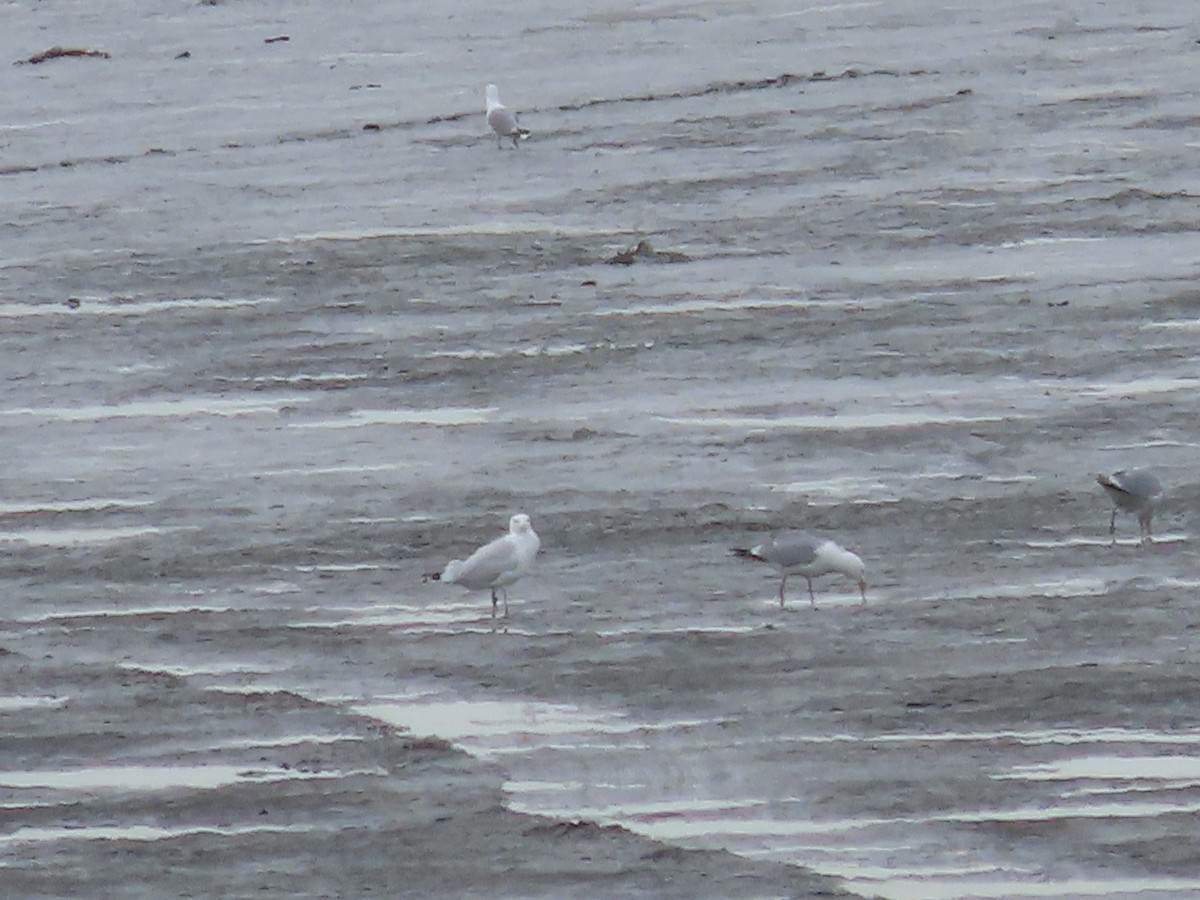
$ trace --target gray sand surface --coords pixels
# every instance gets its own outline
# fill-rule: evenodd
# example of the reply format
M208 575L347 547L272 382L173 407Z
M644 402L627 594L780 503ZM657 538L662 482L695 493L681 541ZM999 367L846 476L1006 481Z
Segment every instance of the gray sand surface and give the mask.
M11 63L59 46L110 54L0 66L0 455L0 671L3 742L0 892L9 897L813 897L848 893L885 898L1200 896L1199 572L1195 547L1200 244L1200 17L1191 3L698 3L496 4L60 2L0 8L0 46ZM827 533L868 560L869 605L844 578L819 578L815 611L800 584L780 611L775 573L728 555L778 528ZM421 578L503 531L514 511L528 512L544 543L535 572L510 589L511 617L492 626L489 598ZM1167 489L1148 548L1126 516L1112 545L1097 471L1153 466ZM483 118L483 85L492 80L533 137L500 151Z

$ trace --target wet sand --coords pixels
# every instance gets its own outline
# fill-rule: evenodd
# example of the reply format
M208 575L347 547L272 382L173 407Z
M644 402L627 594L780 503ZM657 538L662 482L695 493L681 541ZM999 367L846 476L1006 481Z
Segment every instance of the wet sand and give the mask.
M1 884L11 896L631 896L1176 897L1200 894L1200 716L1196 712L1196 337L1200 322L1194 70L1200 21L1182 2L1134 11L1070 4L800 7L764 2L516 11L463 2L398 18L393 4L357 3L351 13L231 0L162 10L145 4L9 4L0 15L10 62L62 45L112 54L0 68L8 108L0 129L2 443L0 668L5 735ZM819 578L815 611L797 578L780 610L774 573L729 556L729 549L790 526L831 534L868 560L869 604L847 580ZM536 571L511 589L509 619L491 622L489 600L421 577L500 533L515 510L529 513L544 542ZM1093 476L1131 465L1154 466L1168 490L1150 547L1127 516L1110 543L1108 502ZM482 86L492 80L534 135L517 150L498 150L482 116ZM657 253L610 261L645 238Z

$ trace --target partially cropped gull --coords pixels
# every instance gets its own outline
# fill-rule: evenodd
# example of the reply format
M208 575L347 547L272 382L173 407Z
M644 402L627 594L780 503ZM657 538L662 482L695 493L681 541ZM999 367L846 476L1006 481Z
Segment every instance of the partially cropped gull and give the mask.
M807 582L811 605L816 606L811 578L830 573L840 573L855 581L862 595L862 603L866 604L865 564L859 556L831 540L803 531L794 531L778 537L772 537L763 543L749 549L733 548L732 553L737 556L767 563L781 573L782 579L779 592L780 606L784 606L787 578L792 575L802 575Z
M492 602L492 619L496 617L498 601L503 600L505 618L509 614L506 588L528 573L540 548L540 538L534 530L529 515L518 513L510 518L508 534L494 540L476 550L464 560L456 559L450 561L441 572L428 575L429 579L460 585L469 590L490 590Z
M1142 542L1152 541L1152 518L1163 493L1162 485L1156 475L1148 469L1136 468L1096 476L1096 480L1104 489L1113 503L1113 508L1110 520L1110 535L1115 536L1116 517L1121 510L1137 515Z
M485 90L486 112L487 123L497 136L498 142L498 148L502 149L503 138L511 138L514 148L518 148L520 140L529 136L530 131L520 126L514 113L510 112L499 100L498 89L495 84L488 84Z

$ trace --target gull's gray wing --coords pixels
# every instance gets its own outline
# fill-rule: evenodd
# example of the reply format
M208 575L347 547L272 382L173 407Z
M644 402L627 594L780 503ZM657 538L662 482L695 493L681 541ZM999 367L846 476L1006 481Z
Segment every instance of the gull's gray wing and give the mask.
M1134 510L1155 505L1162 495L1162 484L1151 470L1135 469L1117 471L1111 475L1099 475L1097 480L1106 490L1115 503L1125 509Z
M1144 501L1155 500L1162 492L1162 486L1158 478L1150 471L1146 469L1134 469L1115 473L1112 479L1120 489L1133 496Z
M825 541L806 531L796 531L787 533L764 544L760 553L761 557L772 564L786 568L810 565L816 558L817 550Z
M483 589L493 586L496 581L506 574L517 568L520 562L514 544L507 535L493 541L477 550L469 557L456 567L453 562L448 566L443 579L473 590Z
M487 117L488 124L498 136L508 137L518 130L518 125L515 116L504 107L499 107L488 112Z

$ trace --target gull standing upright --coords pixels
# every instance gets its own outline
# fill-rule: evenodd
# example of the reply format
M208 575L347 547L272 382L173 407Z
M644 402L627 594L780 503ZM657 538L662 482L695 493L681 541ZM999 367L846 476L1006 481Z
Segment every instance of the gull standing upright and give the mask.
M491 589L492 619L496 618L497 604L501 597L504 603L504 616L508 618L507 588L529 571L540 548L540 538L534 530L529 515L518 513L510 518L508 534L494 540L476 550L466 560L452 559L441 573L433 573L425 577L431 580L457 584L469 590Z
M777 569L782 576L779 594L781 609L784 605L786 585L789 575L803 575L808 585L811 605L816 607L811 578L828 573L841 573L855 581L862 595L862 604L866 604L865 564L859 556L828 539L817 536L805 531L795 531L777 538L772 537L765 542L749 549L733 548L731 552L737 556L767 563Z
M1110 520L1110 533L1115 544L1115 522L1119 511L1134 512L1138 519L1142 542L1152 541L1152 517L1164 491L1160 481L1149 469L1138 468L1114 472L1110 475L1098 474L1095 479L1104 489L1113 503L1113 508Z
M494 84L488 84L485 91L487 123L497 136L498 140L498 149L502 149L503 138L510 137L515 148L519 147L519 142L522 138L529 137L530 130L523 128L518 124L516 115L507 110L500 102L498 94L498 87Z

